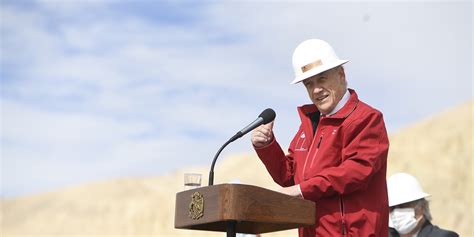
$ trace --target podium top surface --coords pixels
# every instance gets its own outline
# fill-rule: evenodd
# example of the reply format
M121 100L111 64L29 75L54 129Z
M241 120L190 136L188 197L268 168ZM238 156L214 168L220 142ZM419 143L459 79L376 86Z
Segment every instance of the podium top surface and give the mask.
M176 194L175 220L175 228L184 229L219 231L226 232L226 222L231 221L236 221L236 231L240 233L247 233L254 234L285 230L306 226L310 226L315 224L315 203L304 199L293 197L277 192L256 186L240 184L218 184L180 192Z

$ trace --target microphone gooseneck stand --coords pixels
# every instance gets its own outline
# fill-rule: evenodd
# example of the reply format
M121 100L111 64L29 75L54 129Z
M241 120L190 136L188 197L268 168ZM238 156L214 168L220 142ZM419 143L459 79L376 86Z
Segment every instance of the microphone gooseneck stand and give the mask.
M215 155L210 169L209 175L208 186L212 186L214 182L214 168L218 157L222 151L227 145L241 137L258 126L262 124L266 124L271 121L275 120L275 113L272 109L268 108L262 112L256 120L242 130L238 132L225 143L222 145ZM237 220L227 220L226 223L226 227L227 237L236 237L236 228Z
M211 186L213 185L214 177L214 167L218 157L224 148L229 144L239 138L243 136L243 134L239 131L231 138L225 143L223 144L215 155L210 169L209 176L208 185Z
M216 154L213 160L209 174L209 180L208 185L211 186L213 185L214 177L214 167L218 157L224 148L233 141L242 136L242 134L238 134L241 132L239 132L235 135L225 143L223 144ZM227 237L235 237L236 235L236 224L237 222L233 220L229 220L227 221L226 222L226 227Z

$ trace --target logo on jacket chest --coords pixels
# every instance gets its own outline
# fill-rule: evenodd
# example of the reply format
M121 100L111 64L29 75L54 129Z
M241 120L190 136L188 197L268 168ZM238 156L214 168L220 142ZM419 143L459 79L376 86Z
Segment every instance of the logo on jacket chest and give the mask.
M295 147L295 151L307 151L306 138L305 132L303 131L302 131L299 136L296 142Z

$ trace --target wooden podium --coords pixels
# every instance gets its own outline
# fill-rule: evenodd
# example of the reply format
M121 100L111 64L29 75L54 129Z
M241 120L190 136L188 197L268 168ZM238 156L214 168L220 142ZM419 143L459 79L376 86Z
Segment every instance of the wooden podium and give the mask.
M216 231L227 232L227 236L233 236L237 233L257 234L291 229L306 226L310 226L315 224L315 203L311 201L305 200L255 186L239 184L219 184L180 192L176 194L175 218L175 228L182 229Z

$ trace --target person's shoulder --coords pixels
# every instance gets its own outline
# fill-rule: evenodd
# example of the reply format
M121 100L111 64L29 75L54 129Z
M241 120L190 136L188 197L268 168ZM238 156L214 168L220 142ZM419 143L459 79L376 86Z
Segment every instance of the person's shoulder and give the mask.
M383 116L382 112L375 108L364 102L359 100L357 105L353 113L349 116L348 117L349 120L362 122L365 121L379 120L383 121Z
M436 226L435 225L433 236L446 237L459 237L459 236L456 232L448 230L445 230L440 228Z
M456 232L439 228L439 227L430 223L429 223L421 231L419 236L441 237L457 237L459 236Z
M370 113L378 115L382 115L382 113L381 111L366 103L360 100L359 101L357 106L360 111L361 112L366 113Z
M349 88L349 91L351 95L350 99L348 104L355 104L355 111L359 112L360 113L367 113L382 114L381 111L370 105L361 99L355 90Z

